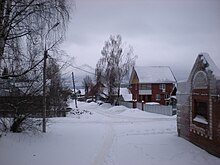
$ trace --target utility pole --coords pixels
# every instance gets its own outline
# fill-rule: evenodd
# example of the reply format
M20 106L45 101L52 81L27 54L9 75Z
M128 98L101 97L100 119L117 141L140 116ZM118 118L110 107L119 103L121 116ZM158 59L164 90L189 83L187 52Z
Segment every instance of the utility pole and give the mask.
M44 42L44 51L43 66L43 111L42 118L43 116L42 125L42 130L45 134L46 132L46 67L48 55L48 50L52 48L53 47L47 48L47 43L46 45L48 35L52 29L53 29L59 25L59 22L58 22L52 26L45 35Z
M44 61L43 68L43 122L42 127L44 128L42 128L44 133L46 133L46 60L48 55L46 54L48 53L46 49L44 51L44 59L43 63Z
M75 90L75 84L74 77L74 73L72 71L72 76L73 86L75 98L75 107L78 108L77 103L77 98Z

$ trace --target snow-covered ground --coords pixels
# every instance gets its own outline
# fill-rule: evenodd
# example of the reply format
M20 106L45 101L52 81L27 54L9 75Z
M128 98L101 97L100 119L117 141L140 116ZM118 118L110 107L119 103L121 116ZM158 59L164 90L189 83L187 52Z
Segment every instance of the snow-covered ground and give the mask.
M220 165L220 159L212 155L183 139L177 136L176 129L176 116L171 117L149 113L136 109L129 109L122 106L112 107L108 104L104 104L100 106L95 103L79 103L78 113L70 114L65 118L55 118L51 119L46 134L39 134L35 135L27 134L16 134L10 133L0 138L0 165L161 165L183 165L187 164L194 165ZM72 102L70 106L75 107Z

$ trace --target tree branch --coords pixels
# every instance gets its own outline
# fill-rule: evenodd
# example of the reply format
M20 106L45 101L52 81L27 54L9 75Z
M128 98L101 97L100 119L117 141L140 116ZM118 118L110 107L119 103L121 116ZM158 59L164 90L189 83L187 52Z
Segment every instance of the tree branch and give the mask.
M11 77L18 77L22 76L26 74L38 66L44 59L44 58L41 60L33 66L27 70L20 74L14 75L8 75L0 76L0 78L5 79L7 79Z

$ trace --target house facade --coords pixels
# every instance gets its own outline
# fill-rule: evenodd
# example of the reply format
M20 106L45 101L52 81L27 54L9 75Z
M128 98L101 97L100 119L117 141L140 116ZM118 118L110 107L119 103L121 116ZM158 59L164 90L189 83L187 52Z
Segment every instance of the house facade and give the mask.
M179 82L177 88L178 88L177 95L178 104L177 105L177 127L178 135L190 141L211 153L220 157L220 71L215 64L208 54L202 53L198 55L196 60L189 76L188 80L184 82Z
M129 85L132 95L132 99L134 103L134 108L135 106L135 102L140 102L144 103L149 102L157 102L162 105L168 105L171 94L175 87L176 80L170 68L171 67L163 66L152 66L144 67L135 66L132 70L131 76L129 81Z

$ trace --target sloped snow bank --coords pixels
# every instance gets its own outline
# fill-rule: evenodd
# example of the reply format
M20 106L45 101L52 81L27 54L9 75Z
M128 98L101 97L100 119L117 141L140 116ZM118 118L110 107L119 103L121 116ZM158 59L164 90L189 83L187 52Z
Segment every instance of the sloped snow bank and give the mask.
M113 114L119 114L129 109L124 106L114 106L106 110L109 112Z

